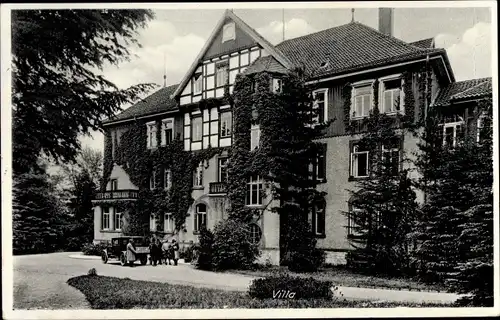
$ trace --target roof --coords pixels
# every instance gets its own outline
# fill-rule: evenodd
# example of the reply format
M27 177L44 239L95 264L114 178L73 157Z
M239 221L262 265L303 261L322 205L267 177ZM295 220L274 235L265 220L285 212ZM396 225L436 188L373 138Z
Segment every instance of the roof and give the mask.
M290 68L291 64L287 57L285 56L270 43L257 32L237 16L231 10L226 10L224 14L218 22L205 44L192 64L184 76L178 87L173 94L175 97L179 95L186 85L208 49L222 27L227 18L232 19L238 27L239 27L244 31L266 50L270 54L285 67Z
M170 86L164 87L150 95L128 108L123 111L114 117L104 121L104 124L108 124L116 121L121 120L131 119L138 116L144 116L157 113L169 111L175 111L177 107L175 99L171 98L172 93L174 92L178 85L176 84Z
M392 36L386 35L372 28L357 22L350 23L324 30L304 36L284 41L275 46L297 66L303 66L306 72L313 78L320 77L383 65L389 63L401 62L431 55L446 54L445 49L422 48L405 42ZM320 67L327 62L327 67Z
M414 42L408 43L411 45L422 48L434 48L434 38L428 38L426 39L422 39Z
M492 82L491 78L481 78L477 79L474 79L456 82L450 84L446 87L441 89L433 105L436 106L445 106L450 105L450 103L456 100L461 100L474 99L485 96L492 93Z
M254 61L242 74L250 74L262 72L264 71L274 73L286 73L289 71L279 63L274 57L270 56L264 56L266 57L261 57Z

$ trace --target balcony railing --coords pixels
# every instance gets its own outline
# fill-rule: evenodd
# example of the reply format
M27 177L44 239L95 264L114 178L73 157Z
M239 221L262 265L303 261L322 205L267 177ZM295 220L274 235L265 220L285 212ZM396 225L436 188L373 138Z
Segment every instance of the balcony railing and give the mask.
M137 199L138 197L138 191L136 190L108 190L110 191L100 192L96 194L96 200L103 200L122 199Z
M209 194L224 194L227 192L226 183L224 182L211 182L209 185Z

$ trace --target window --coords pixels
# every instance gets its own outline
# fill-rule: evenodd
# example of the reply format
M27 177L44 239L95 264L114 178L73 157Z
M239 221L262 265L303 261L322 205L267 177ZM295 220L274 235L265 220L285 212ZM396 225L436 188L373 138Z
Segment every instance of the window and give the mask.
M108 207L103 207L102 220L102 230L109 230L110 226L110 208Z
M157 146L157 142L156 131L157 131L155 122L151 122L147 124L147 147L150 148L154 148Z
M162 121L161 141L161 144L164 146L169 144L172 142L174 133L173 130L173 119L166 119Z
M273 78L272 81L272 92L275 93L281 93L282 91L282 80L280 79Z
M115 212L114 217L114 226L115 230L119 230L118 231L122 229L122 213L118 212Z
M392 144L386 145L382 145L382 162L387 166L386 169L389 170L392 175L396 175L399 173L400 159L400 149L398 145L399 142L397 142Z
M234 40L235 38L235 24L236 23L232 22L224 25L223 30L222 38L222 42L225 42L229 40Z
M203 186L203 162L200 162L198 166L195 170L194 175L194 187L198 187Z
M368 164L369 152L362 149L359 145L355 145L352 147L351 158L351 176L357 178L364 177L368 177Z
M246 53L242 53L240 56L240 64L241 66L245 66L249 64L249 54L248 52ZM241 72L243 72L242 70Z
M260 126L258 125L252 125L251 128L251 134L250 149L251 151L257 149L260 143Z
M193 80L193 92L195 95L201 93L202 91L202 73L198 73L194 75Z
M393 79L395 80L390 80L382 82L383 88L383 95L381 113L395 113L400 111L401 101L400 102L401 90L401 79Z
M226 63L218 64L216 67L216 87L221 87L227 84L228 82L228 66L227 61Z
M249 225L250 239L250 240L252 244L258 244L260 241L262 236L262 232L260 227L257 225L253 223Z
M311 180L317 179L315 180L318 182L326 182L326 144L323 144L318 152L316 158L309 166L309 176Z
M314 206L313 210L312 221L312 225L313 233L316 235L325 235L325 211L326 203L322 201Z
M111 191L115 191L118 190L118 180L116 179L112 179L111 182Z
M191 136L192 142L197 142L202 140L202 117L195 117L191 119Z
M204 204L197 204L195 208L196 212L195 213L194 230L195 232L199 232L204 226L206 227L207 212L206 205Z
M263 201L263 184L262 179L258 176L253 176L249 178L251 179L247 185L247 187L246 204L251 206L254 205L262 205Z
M151 214L150 217L150 231L156 231L157 229L156 216L153 214Z
M443 137L443 146L445 147L452 148L456 147L458 143L462 137L463 132L465 123L461 117L457 115L452 115L450 116L445 116L444 122L441 126L443 127L442 131Z
M347 230L347 236L350 238L360 236L360 234L358 230L363 227L364 223L361 223L360 217L361 219L364 215L362 210L350 204L349 205L348 221Z
M239 56L237 55L233 56L229 59L229 67L230 69L234 69L239 67Z
M164 186L165 190L169 190L171 188L172 184L171 170L169 169L165 169L164 172Z
M222 138L231 136L232 124L232 113L230 112L224 112L220 113L220 137Z
M228 171L227 166L228 162L228 158L219 158L218 161L219 166L218 173L218 181L221 182L227 182L228 180Z
M150 178L150 189L153 190L156 188L156 172L154 171L153 170L152 175Z
M172 233L174 230L174 222L172 213L165 213L164 218L164 231L168 233Z
M353 96L352 111L351 118L359 118L368 116L372 106L372 88L371 84L369 85L359 86L353 88Z
M477 142L479 143L488 137L492 137L491 136L493 132L493 122L486 112L482 112L477 121ZM489 121L490 129L491 130L485 130L485 126Z
M326 122L328 120L327 97L327 89L322 89L313 92L314 104L313 102L314 115L313 122L317 124Z

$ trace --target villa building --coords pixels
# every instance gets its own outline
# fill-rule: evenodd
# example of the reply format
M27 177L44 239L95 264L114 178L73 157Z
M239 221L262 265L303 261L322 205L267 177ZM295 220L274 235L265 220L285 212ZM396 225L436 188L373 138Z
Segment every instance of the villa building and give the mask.
M129 142L122 137L132 124L144 127L142 139L146 149L153 150L169 145L175 139L182 141L183 151L198 152L212 148L220 148L221 152L202 162L193 172L191 195L193 200L187 211L186 222L180 231L176 230L173 215L169 211L159 215L144 212L150 219L150 230L163 236L177 238L181 244L186 245L197 241L197 234L203 224L212 229L217 222L227 217L226 210L228 203L226 191L228 153L226 149L231 146L233 137L233 120L231 104L206 104L208 100L219 99L223 101L226 94L232 94L236 77L239 73L250 74L266 72L277 78L296 67L302 67L310 77L308 82L314 89L314 106L320 110L320 121L333 120L320 140L324 145L324 153L318 157L315 174L319 182L318 189L327 193L324 206L311 213L312 232L318 237L317 246L327 251L327 263L343 263L345 252L351 249L349 238L352 234L349 220L343 212L356 211L350 205L350 190L356 189L356 180L368 177L368 153L357 146L363 128L356 123L368 116L373 104L374 82L378 83L379 111L390 115L400 113L412 114L412 120L416 123L432 108L438 107L446 110L443 125L443 143L455 144L461 132L476 132L481 123L481 116L476 107L477 100L491 95L491 78L478 79L456 82L446 51L435 47L432 38L409 43L393 37L393 9L379 9L379 31L355 21L349 23L272 45L231 11L226 11L180 83L162 88L104 123L106 157L111 166L102 191L95 200L95 241L107 240L122 233L127 222L127 212L119 210L116 203L126 201L133 202L139 199L141 186L133 183L126 165L113 162L120 145ZM280 264L280 217L270 211L269 198L259 194L265 184L258 176L248 182L247 205L262 209L262 215L251 224L252 240L259 243L263 253L261 259ZM387 146L386 150L399 164L404 152L407 156L417 149L417 139L409 134L401 137L398 144ZM152 168L149 187L169 189L177 182L169 170ZM255 124L251 129L250 148L259 145L260 128ZM280 81L270 83L270 90L280 91ZM405 105L406 95L413 95L413 105ZM350 93L346 103L346 87Z

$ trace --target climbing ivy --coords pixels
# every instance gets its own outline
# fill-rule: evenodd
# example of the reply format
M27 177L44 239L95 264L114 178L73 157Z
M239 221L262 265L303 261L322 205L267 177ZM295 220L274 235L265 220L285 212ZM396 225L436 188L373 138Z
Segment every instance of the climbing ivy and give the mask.
M115 155L115 162L122 167L129 177L131 182L139 189L137 201L126 202L129 219L125 234L147 234L149 230L149 215L154 213L158 226L161 231L164 213L171 212L175 223L175 232L185 229L185 222L189 208L193 202L191 195L193 172L200 162L208 160L224 150L224 148L209 148L197 151L185 151L179 134L170 144L152 149L147 149L147 129L145 123L137 122L128 126L121 136L120 143L116 148ZM110 143L106 145L105 159L103 184L105 188L113 166ZM165 170L171 170L171 187L167 190L164 184ZM157 121L157 141L159 146L161 141L161 122ZM150 179L155 172L155 188L150 190Z

